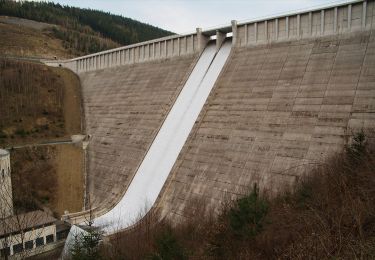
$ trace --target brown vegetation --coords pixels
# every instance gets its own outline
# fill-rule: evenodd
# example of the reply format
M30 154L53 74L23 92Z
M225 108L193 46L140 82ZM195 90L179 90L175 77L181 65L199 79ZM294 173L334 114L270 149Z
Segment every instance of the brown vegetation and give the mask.
M225 207L218 217L208 217L199 212L195 212L195 216L173 227L165 221L157 222L155 216L149 215L136 229L111 237L109 245L103 246L102 253L109 259L140 259L149 257L151 259L338 259L373 259L375 255L375 149L365 149L363 135L355 136L353 144L345 151L315 169L313 173L299 182L294 191L289 191L271 199L264 195L260 196L255 187L249 195L234 201Z
M0 62L0 145L5 146L50 140L80 132L80 99L79 80L70 72L60 69L55 69L42 65L26 62L15 61L3 59ZM66 104L67 113L63 112Z
M11 162L14 203L15 208L20 212L25 212L45 207L52 208L56 193L57 179L56 169L54 166L54 159L56 156L56 148L49 146L43 146L41 147L32 147L14 150L11 150Z
M0 41L0 56L5 56L37 57L49 58L51 59L55 57L62 58L71 58L73 55L63 47L63 42L52 35L52 33L47 30L41 30L20 25L8 24L0 22L0 30L1 34Z

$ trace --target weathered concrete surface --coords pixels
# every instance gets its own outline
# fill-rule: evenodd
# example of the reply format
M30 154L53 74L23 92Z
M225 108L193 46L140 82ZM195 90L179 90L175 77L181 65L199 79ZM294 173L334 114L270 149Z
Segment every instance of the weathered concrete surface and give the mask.
M205 105L164 187L158 204L164 215L177 220L194 213L194 207L202 205L198 201L205 201L211 209L218 209L221 201L247 192L253 182L257 182L264 188L276 191L292 183L308 169L342 148L352 133L363 128L369 137L375 138L375 36L374 32L369 31L315 39L296 41L249 47L234 48L232 56Z
M197 55L190 55L154 62L147 62L140 64L122 66L115 68L80 74L82 85L85 118L87 133L92 136L88 150L87 173L88 171L87 187L92 208L98 207L108 209L113 206L122 196L136 171L186 80L194 65Z

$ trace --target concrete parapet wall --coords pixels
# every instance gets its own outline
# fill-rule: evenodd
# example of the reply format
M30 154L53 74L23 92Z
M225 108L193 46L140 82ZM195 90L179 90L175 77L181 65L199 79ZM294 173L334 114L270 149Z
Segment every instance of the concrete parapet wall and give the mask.
M122 47L97 53L64 61L46 61L45 64L52 66L58 66L65 67L77 73L92 71L120 66L157 60L181 56L191 55L200 52L204 46L199 46L198 41L199 29L196 34L172 36Z
M368 29L375 29L375 1L353 1L349 3L295 13L243 23L237 24L236 41L236 45L241 46L252 45L268 43L280 41L304 39L330 35L340 34Z
M175 101L192 69L198 56L193 54L156 61L148 62L89 72L79 74L81 82L87 133L91 135L90 144L87 151L88 156L87 167L88 176L87 187L92 208L97 208L107 210L116 204L125 192L135 173Z
M222 202L248 192L255 181L263 188L275 192L291 185L314 166L323 162L331 155L342 150L353 134L363 129L370 141L375 141L375 31L366 31L309 39L234 48L232 55L209 97L164 186L158 205L163 215L177 221L194 214L196 208L206 203L208 210L219 210Z

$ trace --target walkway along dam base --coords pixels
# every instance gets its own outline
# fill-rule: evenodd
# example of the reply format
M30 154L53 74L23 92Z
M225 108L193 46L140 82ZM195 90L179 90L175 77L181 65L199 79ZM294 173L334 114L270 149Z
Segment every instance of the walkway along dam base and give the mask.
M204 201L211 210L217 210L223 200L240 196L256 181L261 187L276 192L287 185L291 185L313 165L322 161L348 143L353 132L364 131L370 142L374 142L375 82L375 1L352 1L347 3L257 20L241 22L232 21L231 25L205 30L198 29L194 34L173 36L64 61L46 62L52 66L65 66L76 72L82 81L86 128L92 139L88 149L87 188L97 224L109 224L115 211L123 229L130 224L141 207L156 207L172 221L182 221L194 212L194 201ZM81 223L87 211L66 216L73 223ZM194 92L204 105L190 112L189 102L195 102ZM212 69L212 90L207 88L205 94L200 94L209 78ZM197 72L202 82L190 89L192 78ZM142 176L150 176L150 183L157 182L160 188L148 187ZM178 142L174 139L185 135L180 148L168 146ZM180 133L177 126L190 120L192 125L180 128L188 133ZM215 65L226 50L229 58L222 59L222 65ZM125 198L133 197L143 203L127 203ZM184 113L197 113L194 119L186 117ZM231 34L231 49L228 39L224 42L227 34ZM110 233L116 231L107 226L106 231ZM140 185L144 191L139 198ZM214 42L217 54L213 56ZM221 67L214 73L214 66ZM202 71L195 72L202 65ZM207 64L211 56L212 64Z

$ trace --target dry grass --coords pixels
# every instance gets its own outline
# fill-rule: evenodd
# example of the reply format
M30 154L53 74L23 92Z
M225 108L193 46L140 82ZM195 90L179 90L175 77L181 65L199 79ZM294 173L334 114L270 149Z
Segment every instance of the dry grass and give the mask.
M192 218L176 226L171 225L164 221L158 223L156 215L149 215L136 229L111 237L109 242L103 246L102 253L106 259L292 259L375 259L375 156L373 148L356 152L344 152L330 159L324 164L316 168L312 174L297 184L294 191L290 191L273 198L254 196L254 192L227 205L218 217L204 215L204 207Z
M55 199L55 190L57 182L56 170L54 166L54 159L56 156L56 148L44 146L42 147L25 148L18 150L11 150L11 162L14 203L18 212L27 212L27 211L45 207L52 208L52 204Z
M44 65L27 62L23 62L4 59L0 59L0 145L6 146L52 140L62 137L70 137L70 135L81 133L81 100L80 83L78 77L73 73L65 69L48 67Z
M45 31L40 30L17 25L11 24L0 23L0 30L1 34L0 41L0 55L28 57L40 57L52 59L55 57L61 58L71 58L72 56L63 46L63 42L53 36L51 32Z
M40 141L46 141L46 139L54 139L65 136L65 126L63 110L64 94L64 83L60 76L55 73L49 68L42 65L24 62L6 60L0 60L0 145L5 146L16 144L22 144Z

